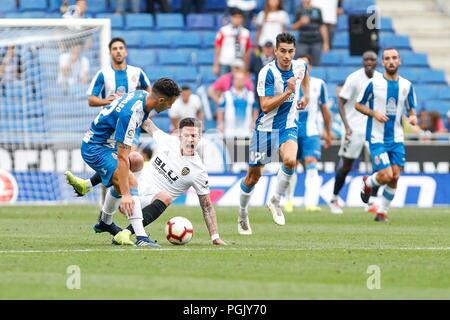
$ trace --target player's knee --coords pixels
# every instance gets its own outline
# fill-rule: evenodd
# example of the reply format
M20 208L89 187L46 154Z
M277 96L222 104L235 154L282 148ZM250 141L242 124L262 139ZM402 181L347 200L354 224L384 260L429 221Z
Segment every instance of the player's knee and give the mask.
M389 182L393 179L393 175L392 170L385 170L387 171L380 172L378 175L379 179L382 184L385 184Z
M297 163L296 159L286 159L283 163L284 167L285 167L290 170L294 170L296 167Z
M168 192L163 191L163 192L158 193L155 197L154 200L157 199L161 201L167 206L169 206L172 202L172 198Z
M144 160L142 156L142 155L135 151L133 151L129 153L130 169L133 172L137 172L142 170L144 165Z
M252 186L256 185L259 180L261 176L261 174L257 172L253 173L248 174L245 180L245 184L248 186Z

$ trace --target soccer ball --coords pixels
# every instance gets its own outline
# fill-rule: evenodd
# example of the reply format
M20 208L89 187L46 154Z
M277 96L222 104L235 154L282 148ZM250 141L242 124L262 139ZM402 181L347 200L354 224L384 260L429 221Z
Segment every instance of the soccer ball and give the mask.
M173 244L178 245L182 245L188 243L192 239L193 235L193 225L188 219L184 217L178 216L179 217L174 217L170 219L167 223L165 227L165 231L167 240Z

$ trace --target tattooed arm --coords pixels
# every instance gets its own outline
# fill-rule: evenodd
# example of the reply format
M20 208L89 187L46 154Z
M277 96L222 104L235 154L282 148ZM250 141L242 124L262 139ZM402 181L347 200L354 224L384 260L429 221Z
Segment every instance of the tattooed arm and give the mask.
M151 119L147 119L141 126L142 130L143 129L152 136L155 131L159 130L159 129L154 123Z
M210 199L210 194L204 195L199 195L199 200L202 210L205 222L214 245L225 245L226 243L220 239L218 232L216 213Z

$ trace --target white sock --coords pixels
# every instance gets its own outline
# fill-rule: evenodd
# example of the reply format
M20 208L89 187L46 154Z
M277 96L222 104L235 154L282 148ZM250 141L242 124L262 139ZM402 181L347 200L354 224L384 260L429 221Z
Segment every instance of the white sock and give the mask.
M319 191L320 185L319 187L320 180L317 168L315 164L313 165L310 164L306 171L305 184L305 192L304 201L305 207L314 206L318 206L319 196Z
M291 169L287 169L284 165L281 165L277 175L277 185L276 190L273 196L272 201L275 204L279 204L280 198L285 194L288 187L291 179L294 173L295 173L295 169L289 170Z
M86 182L88 187L92 187L92 183L90 179L86 179Z
M331 198L331 201L338 201L339 196L338 195L334 195L334 193Z
M112 187L107 191L102 209L102 213L101 220L106 224L111 225L113 221L113 216L115 212L118 208L120 204L121 198L121 196L115 191L113 187Z
M143 218L141 204L138 196L132 196L132 198L134 202L134 208L132 214L132 216L128 218L132 226L136 236L143 236L147 237L143 224Z
M384 213L388 213L387 212L393 199L395 195L396 189L392 188L388 186L385 186L382 197L381 205L381 209L380 211Z
M254 186L250 188L245 185L244 183L244 179L243 178L240 184L240 217L245 218L247 214L248 206L250 199L254 189Z
M376 186L379 186L380 184L376 179L378 172L375 172L375 173L368 177L368 178L365 183L368 187L372 188Z
M294 195L295 189L297 182L297 175L295 172L291 178L290 182L286 191L286 200L288 201L292 201Z

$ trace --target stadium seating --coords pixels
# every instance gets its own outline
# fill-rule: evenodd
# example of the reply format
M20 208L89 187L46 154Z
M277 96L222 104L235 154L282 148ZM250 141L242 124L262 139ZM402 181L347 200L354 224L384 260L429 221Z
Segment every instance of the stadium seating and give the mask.
M147 30L154 27L154 23L152 15L148 14L140 13L138 14L126 14L125 17L125 23L126 29L130 30L133 29L143 29Z
M208 30L210 29L214 29L216 24L215 21L215 16L211 14L188 14L186 19L187 23L187 27L193 30L200 30L204 29Z
M89 1L88 8L87 10L90 12L94 13L107 12L109 11L108 4L109 1L107 0L96 0L94 1Z
M160 33L155 31L146 31L141 34L141 46L147 48L166 48L170 47L172 43L172 39L170 37L166 36L162 37Z
M124 25L124 20L123 16L110 13L98 13L97 15L96 13L96 18L110 19L111 23L111 27L114 29L120 29L124 28L125 24Z
M20 0L19 5L19 9L22 10L46 10L47 8L47 1L45 0Z
M149 49L129 49L128 52L128 62L132 65L138 66L142 68L149 65L153 65L156 64L156 54L153 50Z
M156 14L156 24L157 28L161 30L172 29L178 29L180 30L184 28L184 19L182 14L172 13L174 14L163 14L159 13L161 14Z
M17 10L16 4L16 0L4 0L1 5L0 8L0 13L11 12L13 12Z
M198 32L192 31L194 32L183 32L173 43L176 49L177 48L199 48L201 45L201 40L200 36Z

